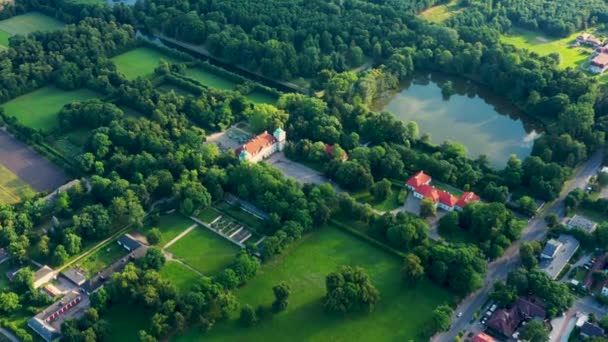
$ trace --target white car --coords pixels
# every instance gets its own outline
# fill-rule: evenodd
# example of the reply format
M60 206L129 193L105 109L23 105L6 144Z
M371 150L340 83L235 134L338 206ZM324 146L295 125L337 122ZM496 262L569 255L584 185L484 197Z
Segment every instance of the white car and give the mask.
M463 313L462 312L458 312L457 316L458 318L462 317Z

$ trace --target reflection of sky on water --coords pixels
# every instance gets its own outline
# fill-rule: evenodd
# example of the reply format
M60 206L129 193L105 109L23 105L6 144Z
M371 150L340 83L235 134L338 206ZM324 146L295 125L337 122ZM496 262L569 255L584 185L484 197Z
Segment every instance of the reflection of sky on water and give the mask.
M126 5L130 5L130 6L135 4L136 2L136 0L107 0L107 3L110 5L121 4L121 3Z
M472 85L468 85L466 91L453 95L447 100L443 99L438 83L432 82L412 82L409 87L382 100L378 104L382 109L393 113L405 122L413 121L418 123L421 133L430 133L432 142L439 143L448 140L463 144L467 149L472 159L484 153L493 165L500 167L504 166L510 155L515 154L521 158L527 156L531 151L534 139L540 134L533 130L526 132L523 123L519 120L506 115L500 115L493 104L488 104L487 100L471 93ZM506 104L500 104L500 112L505 112ZM513 107L512 115L516 117L516 111Z

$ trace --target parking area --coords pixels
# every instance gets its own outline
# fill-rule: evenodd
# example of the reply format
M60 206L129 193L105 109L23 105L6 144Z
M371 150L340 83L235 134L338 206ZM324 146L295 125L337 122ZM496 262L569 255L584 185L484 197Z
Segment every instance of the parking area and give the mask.
M329 183L338 190L338 185L328 179L319 172L302 164L287 159L283 152L278 152L269 157L265 162L276 167L284 173L287 177L292 178L302 183L310 183L320 185L320 184Z
M233 150L246 143L252 136L248 133L242 130L235 127L232 127L224 131L212 134L207 137L206 142L215 144L223 151L231 149Z

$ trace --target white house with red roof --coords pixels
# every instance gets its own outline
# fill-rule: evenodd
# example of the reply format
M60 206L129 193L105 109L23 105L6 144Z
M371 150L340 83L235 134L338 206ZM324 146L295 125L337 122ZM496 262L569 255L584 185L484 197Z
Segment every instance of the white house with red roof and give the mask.
M246 160L255 163L267 158L275 152L283 150L286 142L286 132L280 128L277 128L272 135L266 131L250 140L245 144L235 150L235 153L238 157L240 161Z
M433 202L435 206L447 211L458 210L462 210L467 204L479 201L481 199L474 192L466 192L459 198L446 191L438 189L430 185L432 178L422 171L420 171L410 178L406 183L407 188L413 191L413 196L418 199L428 199Z

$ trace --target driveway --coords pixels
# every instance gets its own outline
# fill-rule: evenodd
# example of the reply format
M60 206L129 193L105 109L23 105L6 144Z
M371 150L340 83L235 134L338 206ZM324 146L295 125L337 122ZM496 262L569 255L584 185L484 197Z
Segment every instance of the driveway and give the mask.
M334 182L325 177L322 173L300 163L289 160L284 154L283 152L277 152L264 161L280 170L281 170L283 174L290 178L294 179L301 183L310 183L318 185L329 183L335 188L337 192L343 192L343 190Z

